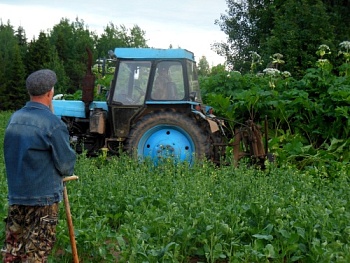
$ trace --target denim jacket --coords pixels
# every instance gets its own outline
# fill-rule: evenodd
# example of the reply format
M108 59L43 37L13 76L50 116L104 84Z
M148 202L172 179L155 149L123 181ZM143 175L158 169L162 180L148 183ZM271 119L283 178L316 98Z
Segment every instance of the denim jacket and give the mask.
M40 206L49 205L62 200L63 192L63 176L69 176L73 174L76 157L75 153L70 146L68 131L66 125L43 104L35 102L28 102L23 108L15 112L11 117L5 132L4 149L8 188L8 197L9 205L15 204L19 205Z

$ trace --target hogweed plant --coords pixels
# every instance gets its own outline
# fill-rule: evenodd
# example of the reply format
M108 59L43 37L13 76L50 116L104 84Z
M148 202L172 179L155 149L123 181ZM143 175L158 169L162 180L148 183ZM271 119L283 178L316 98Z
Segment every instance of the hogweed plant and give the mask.
M281 73L284 78L288 78L292 76L290 72L288 71L284 71Z
M316 63L316 66L322 70L327 71L329 71L331 68L331 64L328 59L318 59Z
M316 52L316 54L320 56L320 59L317 60L316 65L321 71L322 72L322 76L324 76L324 73L329 72L331 71L332 67L332 66L328 59L324 58L325 55L327 55L331 54L330 48L327 45L323 44L322 45L321 44Z
M262 71L270 78L269 83L270 88L273 89L276 87L275 83L276 79L280 76L280 71L278 69L274 68L267 68Z
M256 52L252 51L248 52L251 54L252 60L251 65L250 69L251 67L251 72L253 73L257 67L257 65L261 65L263 62L263 60L262 60L260 55Z
M341 50L342 49L344 49L344 51L339 51L339 54L343 54L346 60L346 63L349 63L350 61L350 41L344 41L340 43Z
M339 55L343 55L345 58L345 66L344 74L345 76L349 76L350 74L350 41L344 41L340 43L340 47L341 49L338 54Z
M276 53L271 56L272 62L273 67L277 69L278 69L279 65L281 65L285 63L286 62L282 59L283 57L283 55L279 53Z
M321 58L322 59L324 55L331 54L330 48L327 45L323 44L322 45L321 44L316 52L316 54L320 56Z
M276 83L277 79L281 77L286 79L287 78L291 77L291 76L290 72L286 71L281 72L278 68L280 64L281 65L285 63L286 62L282 59L283 57L283 55L279 53L276 53L271 56L272 61L271 62L272 67L269 67L263 70L264 75L268 76L270 78L269 83L269 87L273 89L276 87Z

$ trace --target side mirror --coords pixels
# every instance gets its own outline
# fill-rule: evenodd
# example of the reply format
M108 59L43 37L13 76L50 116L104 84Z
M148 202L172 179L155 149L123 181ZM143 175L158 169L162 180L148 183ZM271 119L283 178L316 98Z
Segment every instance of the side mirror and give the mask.
M192 101L196 101L197 97L196 96L196 92L190 92L190 100Z
M114 59L117 58L115 54L112 50L109 50L108 53L108 55L110 59Z

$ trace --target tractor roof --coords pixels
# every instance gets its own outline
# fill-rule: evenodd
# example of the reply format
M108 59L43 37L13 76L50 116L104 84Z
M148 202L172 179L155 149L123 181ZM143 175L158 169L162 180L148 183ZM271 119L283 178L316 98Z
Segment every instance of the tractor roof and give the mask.
M114 54L118 57L116 58L138 59L170 59L168 58L175 59L188 59L194 61L194 54L191 52L185 49L164 49L144 48L115 48Z

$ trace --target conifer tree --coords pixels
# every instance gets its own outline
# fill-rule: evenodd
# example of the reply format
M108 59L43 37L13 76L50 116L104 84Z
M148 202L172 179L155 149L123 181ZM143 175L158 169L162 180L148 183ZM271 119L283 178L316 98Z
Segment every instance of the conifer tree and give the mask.
M0 89L0 110L11 110L16 109L23 106L23 102L25 101L27 96L25 88L25 79L26 75L24 65L22 60L20 48L13 28L8 21L7 25L0 24Z
M47 36L44 32L40 32L39 36L37 40L35 38L29 43L28 47L28 51L26 55L25 61L26 67L28 74L29 74L37 70L42 69L44 64L50 61L50 44Z

